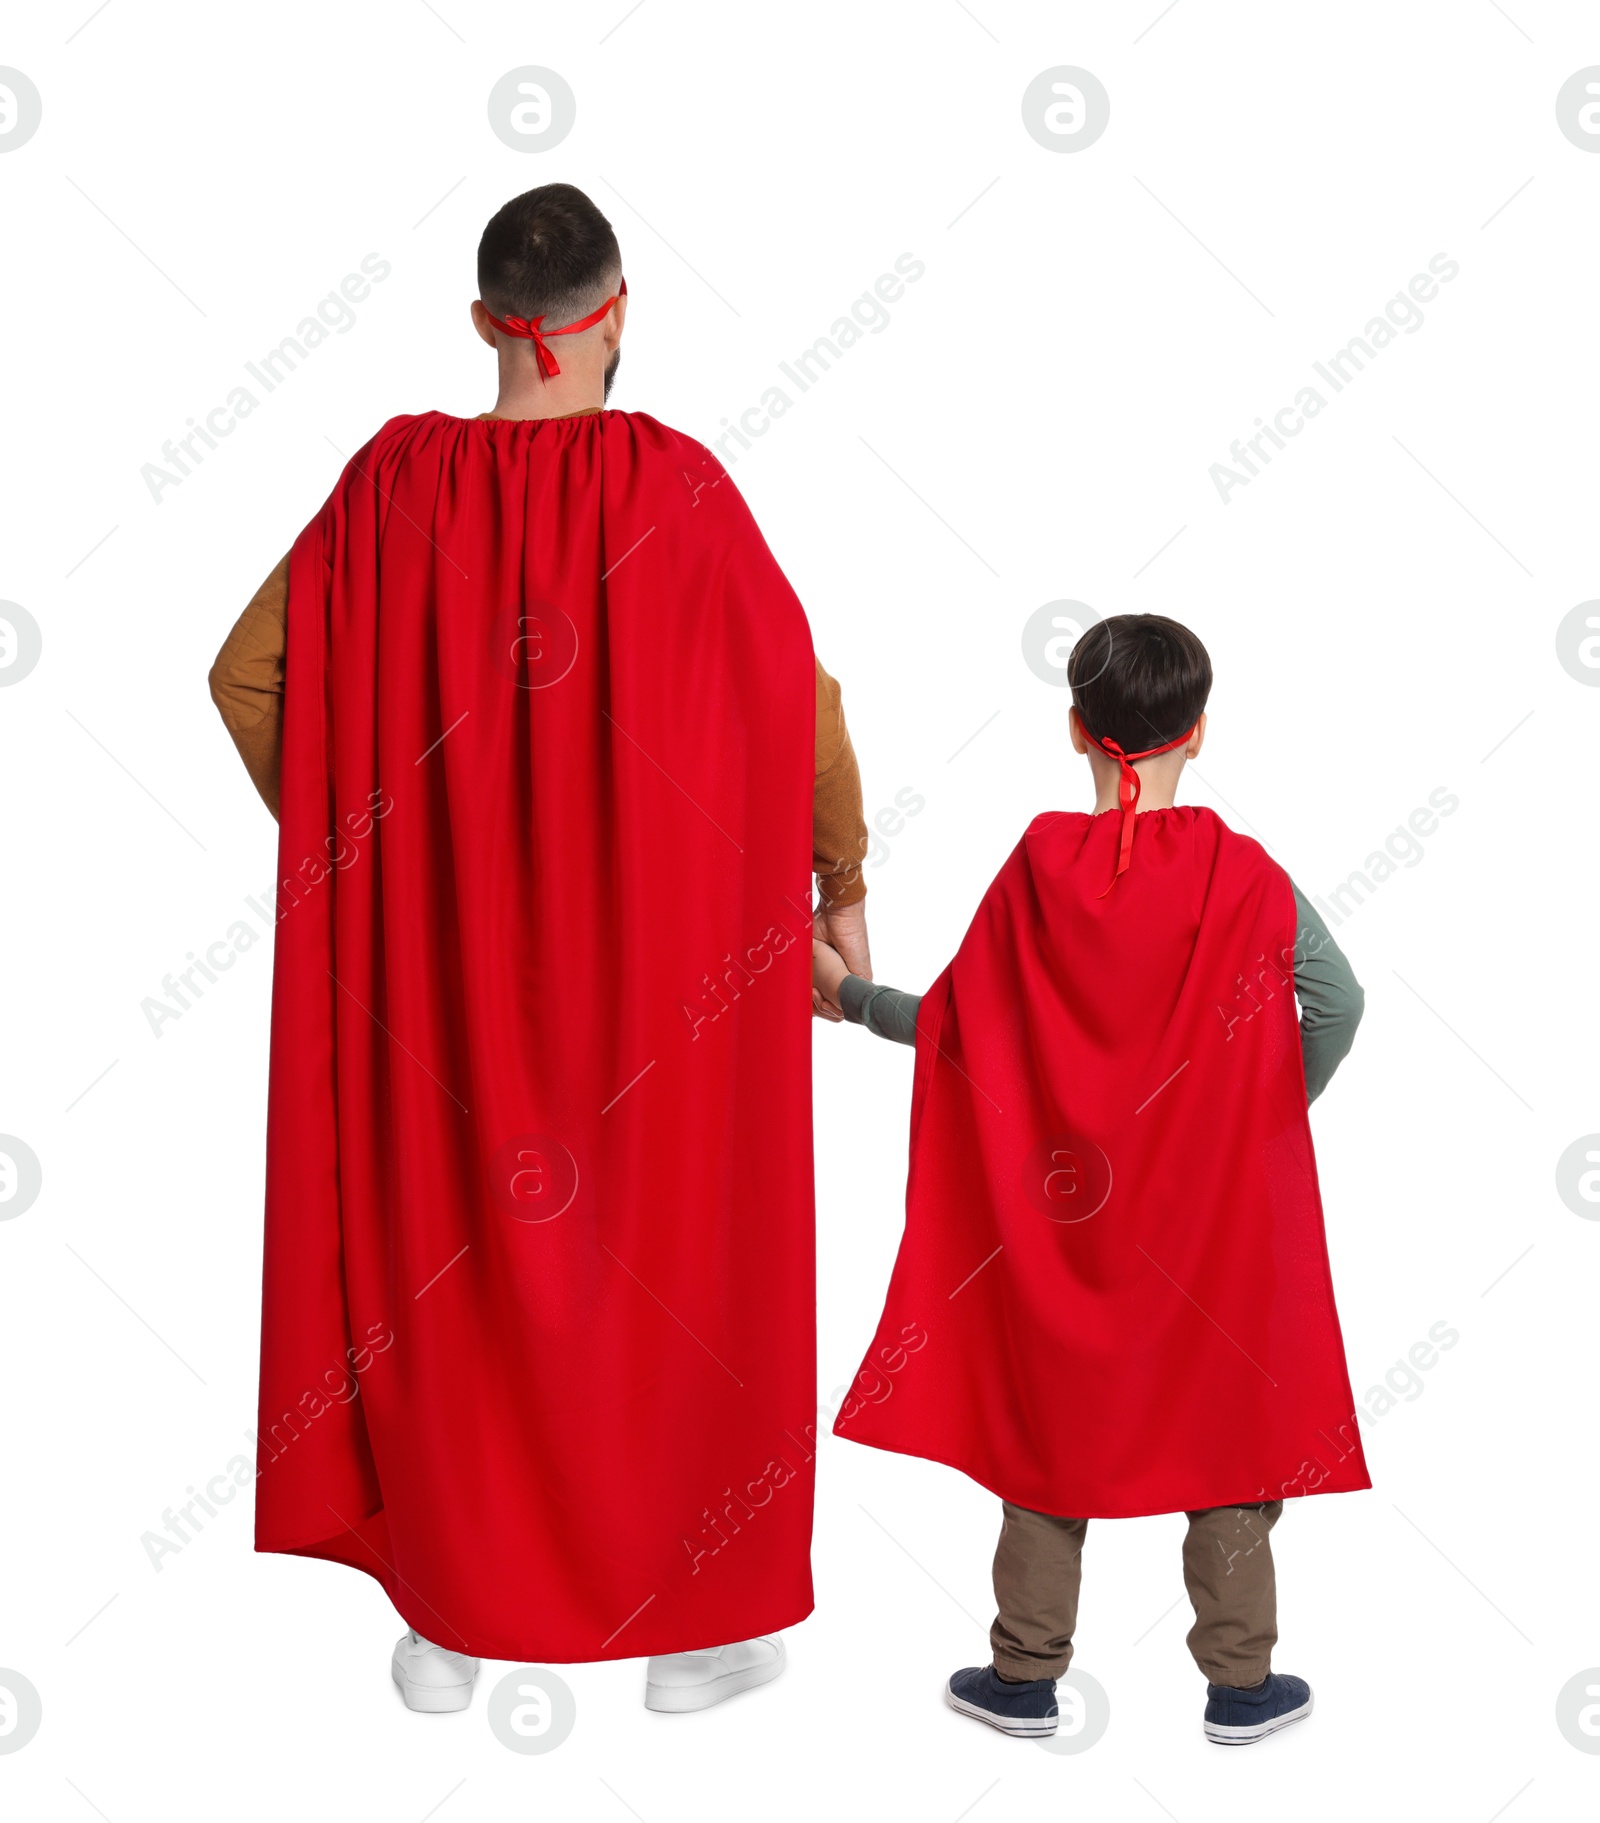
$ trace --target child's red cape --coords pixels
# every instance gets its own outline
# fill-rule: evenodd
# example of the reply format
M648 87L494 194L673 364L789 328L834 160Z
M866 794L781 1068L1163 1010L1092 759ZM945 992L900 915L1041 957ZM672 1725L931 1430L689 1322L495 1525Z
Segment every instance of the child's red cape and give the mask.
M1172 808L1139 815L1131 866L1104 897L1117 857L1119 816L1052 813L1037 818L988 891L955 958L923 1000L918 1021L906 1226L878 1333L834 1428L853 1440L950 1464L1017 1506L1070 1517L1133 1516L1368 1487L1330 1279L1291 979L1296 925L1292 885L1277 864L1206 809Z
M479 422L432 414L392 421L353 461L291 555L270 1099L257 1548L336 1560L377 1576L408 1624L441 1646L507 1660L588 1660L712 1646L785 1627L809 1613L815 1396L808 889L816 684L806 618L729 479L702 447L643 416L613 412L564 422Z

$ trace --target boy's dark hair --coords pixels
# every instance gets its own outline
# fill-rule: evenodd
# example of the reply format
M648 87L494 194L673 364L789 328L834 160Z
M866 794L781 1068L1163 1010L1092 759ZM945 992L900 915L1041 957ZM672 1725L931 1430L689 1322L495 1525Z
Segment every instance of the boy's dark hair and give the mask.
M545 317L550 327L560 327L589 313L614 292L621 275L621 253L611 224L586 194L572 185L553 183L530 190L506 203L489 221L480 240L477 259L478 295L496 316Z
M1140 752L1177 738L1193 726L1206 705L1212 682L1212 667L1204 645L1192 631L1172 619L1154 614L1114 615L1089 627L1072 648L1067 667L1073 702L1086 729L1099 740L1112 739L1128 753Z

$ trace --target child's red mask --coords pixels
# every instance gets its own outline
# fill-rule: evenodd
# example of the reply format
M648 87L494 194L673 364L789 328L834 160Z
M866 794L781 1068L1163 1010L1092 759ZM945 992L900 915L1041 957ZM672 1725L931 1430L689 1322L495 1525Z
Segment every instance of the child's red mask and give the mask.
M1133 762L1169 752L1187 743L1193 736L1198 723L1179 736L1163 744L1130 754L1125 752L1117 742L1109 738L1102 740L1089 731L1080 713L1078 717L1079 727L1090 744L1118 762L1120 768L1119 797L1122 821L1117 863L1111 880L1100 897L1107 896L1130 864L1141 783Z

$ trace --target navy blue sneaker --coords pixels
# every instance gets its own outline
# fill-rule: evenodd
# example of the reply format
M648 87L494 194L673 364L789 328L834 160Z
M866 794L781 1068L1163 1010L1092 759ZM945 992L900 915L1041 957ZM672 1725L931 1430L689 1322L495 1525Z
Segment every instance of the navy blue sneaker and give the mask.
M1208 1696L1203 1729L1208 1739L1219 1744L1249 1744L1310 1715L1314 1702L1309 1684L1297 1677L1272 1673L1255 1689L1242 1689L1207 1683Z
M951 1676L946 1686L946 1701L953 1710L987 1723L1008 1735L1035 1738L1053 1735L1057 1730L1058 1711L1053 1678L1014 1683L1002 1680L991 1666L964 1668Z

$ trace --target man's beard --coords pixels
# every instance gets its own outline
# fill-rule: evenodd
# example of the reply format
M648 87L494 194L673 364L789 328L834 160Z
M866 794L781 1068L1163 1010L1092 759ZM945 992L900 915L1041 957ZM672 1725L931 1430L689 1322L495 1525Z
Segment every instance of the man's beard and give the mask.
M618 348L612 357L605 371L603 399L608 402L620 361L620 348Z

